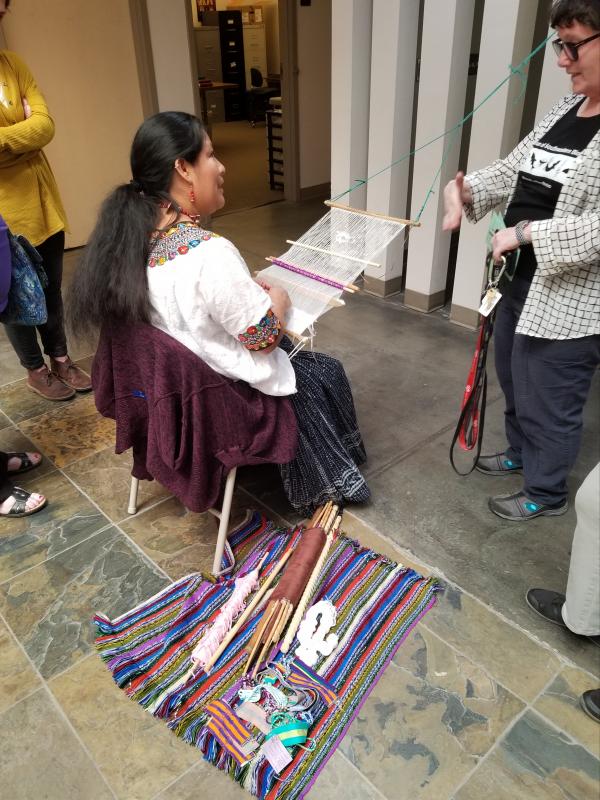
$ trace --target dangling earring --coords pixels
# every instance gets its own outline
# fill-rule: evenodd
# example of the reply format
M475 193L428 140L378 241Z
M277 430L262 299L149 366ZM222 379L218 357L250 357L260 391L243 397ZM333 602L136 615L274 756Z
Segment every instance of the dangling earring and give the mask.
M193 188L190 188L189 192L189 196L190 202L192 205L192 207L195 203L195 194Z

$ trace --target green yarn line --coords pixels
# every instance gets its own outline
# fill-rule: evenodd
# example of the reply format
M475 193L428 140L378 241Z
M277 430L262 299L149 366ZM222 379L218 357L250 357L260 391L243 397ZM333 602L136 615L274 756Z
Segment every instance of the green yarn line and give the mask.
M433 193L433 189L438 179L451 148L460 130L468 120L506 84L515 74L519 75L523 85L522 91L516 99L515 103L521 99L525 91L526 79L524 69L538 52L543 49L554 34L550 34L541 42L515 67L509 64L509 74L492 90L468 113L458 122L454 126L420 146L402 156L398 159L364 179L356 179L351 187L332 198L334 202L399 164L434 143L448 136L453 135L449 145L445 148L439 168L416 218L418 222L430 197Z

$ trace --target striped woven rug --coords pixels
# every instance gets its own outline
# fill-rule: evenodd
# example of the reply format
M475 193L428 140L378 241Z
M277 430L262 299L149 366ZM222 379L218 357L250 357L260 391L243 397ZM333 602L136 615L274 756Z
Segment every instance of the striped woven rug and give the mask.
M279 777L260 754L242 768L223 750L206 726L206 706L215 699L233 700L241 684L244 658L242 651L260 619L260 613L249 619L240 633L227 648L208 677L203 672L181 686L181 679L190 667L190 652L232 592L233 578L214 583L199 573L180 579L134 609L111 621L100 615L93 618L98 630L97 647L119 687L156 717L162 718L175 734L200 750L205 758L259 798L294 800L304 797L333 752L377 680L407 634L435 602L436 583L341 535L331 548L315 599L329 598L336 605L338 646L331 655L317 663L314 670L332 686L338 696L338 703L327 707L323 701L311 710L314 719L309 733L316 745L312 751L295 748L293 760ZM279 528L256 512L229 537L240 575L253 568L267 551L269 556L261 575L269 572L287 549L294 546L302 530Z

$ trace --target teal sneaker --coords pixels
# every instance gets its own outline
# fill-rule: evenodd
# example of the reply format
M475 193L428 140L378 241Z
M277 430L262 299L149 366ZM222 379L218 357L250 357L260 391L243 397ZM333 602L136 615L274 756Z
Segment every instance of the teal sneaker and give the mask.
M528 498L522 491L513 494L493 497L489 499L488 506L493 513L502 518L511 521L523 521L535 518L541 516L556 516L564 514L568 510L569 504L567 499L561 506L549 506L534 502Z
M522 464L506 457L504 452L492 455L484 456L480 456L476 464L476 469L483 474L498 476L505 475L511 473L519 474L522 473Z

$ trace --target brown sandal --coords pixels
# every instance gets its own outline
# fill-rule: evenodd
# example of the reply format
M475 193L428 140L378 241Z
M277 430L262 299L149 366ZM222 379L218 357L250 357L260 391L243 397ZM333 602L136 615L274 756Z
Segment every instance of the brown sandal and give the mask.
M7 500L12 497L15 501L12 507L6 512L0 512L0 517L24 517L36 513L45 507L47 503L47 498L43 497L42 501L38 505L31 509L27 509L27 502L33 493L29 492L18 487L14 487Z

